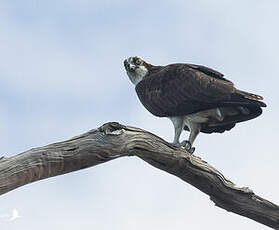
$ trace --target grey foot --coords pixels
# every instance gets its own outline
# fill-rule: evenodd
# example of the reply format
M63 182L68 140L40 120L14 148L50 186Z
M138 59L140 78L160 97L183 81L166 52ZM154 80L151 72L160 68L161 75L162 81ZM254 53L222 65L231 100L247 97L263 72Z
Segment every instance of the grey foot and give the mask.
M172 145L178 148L180 148L184 147L183 143L172 143Z
M190 154L193 154L195 150L195 147L192 147L191 143L187 140L185 141L184 141L181 143Z

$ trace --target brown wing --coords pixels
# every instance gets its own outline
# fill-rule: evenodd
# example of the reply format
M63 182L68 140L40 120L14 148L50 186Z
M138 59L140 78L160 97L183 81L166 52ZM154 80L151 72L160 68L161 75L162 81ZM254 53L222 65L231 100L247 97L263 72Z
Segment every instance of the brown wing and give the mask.
M232 96L236 91L233 85L233 83L221 77L221 73L218 76L218 72L214 72L210 69L205 69L202 67L203 71L199 70L200 67L193 68L193 65L181 64L173 64L160 68L162 69L153 74L148 76L136 85L136 91L140 100L147 110L156 116L164 117L167 116L178 116L185 115L212 108L216 108L222 106L224 102L229 102L232 100Z
M213 69L209 68L205 66L200 65L188 64L186 64L190 67L204 73L205 74L211 77L215 78L229 82L231 82L233 84L232 82L225 78L223 74Z

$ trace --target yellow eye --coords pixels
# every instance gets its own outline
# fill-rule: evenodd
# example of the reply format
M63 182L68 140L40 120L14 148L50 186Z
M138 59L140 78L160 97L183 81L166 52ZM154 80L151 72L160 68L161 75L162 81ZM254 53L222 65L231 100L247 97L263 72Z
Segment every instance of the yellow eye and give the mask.
M135 64L139 65L143 64L142 63L141 59L137 58L135 60Z

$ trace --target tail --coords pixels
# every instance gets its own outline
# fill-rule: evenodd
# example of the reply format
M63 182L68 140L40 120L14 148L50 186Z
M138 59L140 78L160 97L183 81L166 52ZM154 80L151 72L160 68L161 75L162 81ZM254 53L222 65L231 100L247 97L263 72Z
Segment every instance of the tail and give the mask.
M244 105L246 104L248 107L248 105L253 106L266 107L266 104L260 100L263 100L263 97L259 95L251 93L246 92L241 90L236 90L236 94L235 95L237 99L238 97L237 101Z
M238 93L242 95L246 98L252 100L263 100L264 98L262 96L254 94L239 90L237 90L237 94Z

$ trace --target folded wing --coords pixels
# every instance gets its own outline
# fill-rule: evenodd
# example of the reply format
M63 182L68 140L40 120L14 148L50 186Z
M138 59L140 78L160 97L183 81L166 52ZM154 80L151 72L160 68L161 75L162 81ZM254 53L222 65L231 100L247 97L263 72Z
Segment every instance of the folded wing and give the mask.
M162 117L181 116L187 115L210 109L221 108L221 112L225 115L223 120L205 124L201 131L208 132L222 132L231 129L235 123L251 119L261 114L262 110L261 108L266 106L263 102L258 101L263 99L261 96L236 89L232 82L223 77L221 73L203 66L184 64L173 64L160 68L162 69L153 74L149 75L136 85L136 91L140 100L147 110L156 116Z

